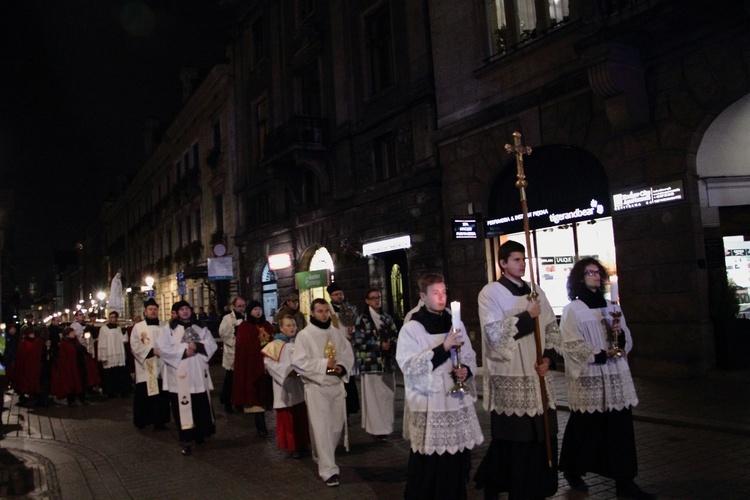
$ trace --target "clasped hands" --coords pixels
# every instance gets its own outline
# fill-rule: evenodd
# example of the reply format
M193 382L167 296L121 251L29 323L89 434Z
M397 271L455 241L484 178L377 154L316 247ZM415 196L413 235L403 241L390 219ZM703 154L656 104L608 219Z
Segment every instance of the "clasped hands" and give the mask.
M328 358L327 362L327 366L328 370L333 369L333 373L331 374L341 377L343 374L343 369L341 365L337 365L336 362L335 358Z

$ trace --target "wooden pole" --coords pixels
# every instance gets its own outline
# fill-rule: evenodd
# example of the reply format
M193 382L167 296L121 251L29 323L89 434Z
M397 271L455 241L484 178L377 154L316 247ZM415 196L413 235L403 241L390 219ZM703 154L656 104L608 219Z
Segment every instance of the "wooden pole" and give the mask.
M536 282L534 253L531 244L531 236L526 195L526 188L528 184L525 176L523 164L523 155L532 153L532 149L527 146L523 146L521 142L521 133L513 132L514 145L506 144L505 149L516 156L517 176L516 186L519 190L521 203L528 261L531 285L531 293L527 300L537 300ZM546 452L549 467L553 468L553 460L550 439L549 420L547 408L548 402L545 378L539 376L543 413ZM539 316L534 319L535 330L534 335L536 350L536 362L538 366L543 363L543 357L542 342L540 329Z

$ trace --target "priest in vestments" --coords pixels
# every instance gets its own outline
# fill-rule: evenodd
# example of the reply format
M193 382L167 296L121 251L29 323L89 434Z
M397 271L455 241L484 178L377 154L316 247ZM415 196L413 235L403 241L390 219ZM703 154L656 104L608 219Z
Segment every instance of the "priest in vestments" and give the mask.
M124 397L128 395L132 388L132 381L126 365L125 343L128 339L122 327L118 325L119 312L111 311L108 316L109 322L100 328L97 346L97 358L102 365L102 391L111 398L117 395Z
M210 391L213 387L209 371L209 361L217 349L217 345L210 331L201 323L193 320L193 309L187 301L179 301L173 305L172 310L177 312L177 318L169 322L169 329L158 337L157 345L161 358L165 364L164 388L169 394L174 419L177 425L183 456L191 456L193 442L200 445L209 437L215 433L215 420L211 402Z
M166 323L158 319L159 307L154 298L149 298L144 304L144 320L135 324L130 334L130 348L134 358L135 372L135 388L133 402L133 418L134 424L139 430L153 423L155 430L166 430L165 424L169 421L169 402L167 393L163 389L163 366L157 345L160 336L165 334L168 327Z
M343 331L332 326L331 309L328 303L322 299L314 299L311 305L310 323L298 334L292 359L292 365L302 378L310 423L313 452L318 464L318 473L328 486L334 487L339 485L339 468L335 462L335 450L346 428L346 391L343 384L348 378L354 362L352 347L346 339ZM348 440L345 435L344 443L348 450Z

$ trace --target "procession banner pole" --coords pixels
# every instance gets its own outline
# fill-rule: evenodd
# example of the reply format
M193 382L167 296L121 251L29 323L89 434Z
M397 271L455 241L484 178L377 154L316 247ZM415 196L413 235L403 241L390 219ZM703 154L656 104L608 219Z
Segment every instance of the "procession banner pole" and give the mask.
M538 294L536 290L535 257L532 250L526 191L528 185L524 171L523 160L523 155L531 154L532 148L522 145L520 132L513 132L514 144L506 144L505 148L508 153L514 154L516 158L517 174L516 186L519 190L521 203L528 261L531 285L531 293L527 300L537 300ZM550 441L549 420L547 408L548 402L545 379L541 375L539 378L543 412L546 451L549 468L553 468L553 459ZM534 321L535 329L534 334L536 349L536 364L541 365L543 358L543 353L539 317L537 316Z

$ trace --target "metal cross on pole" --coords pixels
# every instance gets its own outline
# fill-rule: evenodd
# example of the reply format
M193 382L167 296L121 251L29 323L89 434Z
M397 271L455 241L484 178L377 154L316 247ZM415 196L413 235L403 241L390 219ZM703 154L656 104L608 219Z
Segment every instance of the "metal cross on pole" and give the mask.
M537 300L538 295L536 288L535 261L531 244L531 238L526 193L527 182L524 170L523 159L523 154L530 155L533 149L521 143L522 134L517 131L513 133L514 145L506 144L505 148L508 153L515 154L517 170L517 180L515 184L519 190L522 209L523 221L531 285L531 293L527 300ZM541 375L539 378L542 404L547 458L549 467L553 468L553 460L550 441L549 421L547 408L548 402L545 379ZM539 366L543 361L543 353L539 317L534 320L535 328L534 334L536 349L536 362Z

